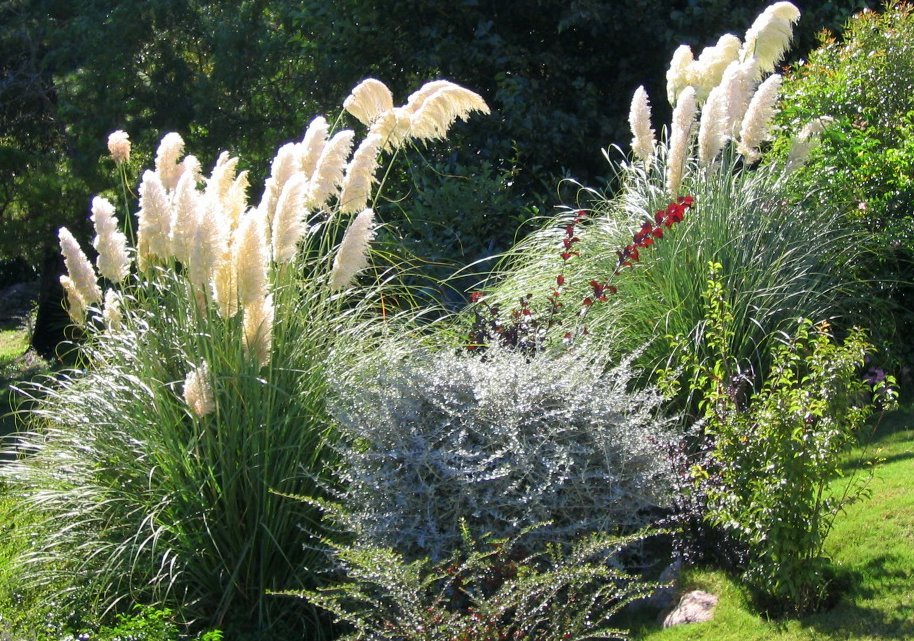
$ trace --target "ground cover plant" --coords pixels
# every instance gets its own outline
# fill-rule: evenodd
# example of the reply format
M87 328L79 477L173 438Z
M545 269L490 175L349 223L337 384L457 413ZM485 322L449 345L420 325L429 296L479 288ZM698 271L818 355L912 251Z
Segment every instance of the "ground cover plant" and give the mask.
M303 140L280 147L259 205L248 206L246 171L225 151L204 179L199 159L184 154L184 142L176 132L165 135L159 147L154 168L143 174L136 222L125 216L123 232L112 203L101 197L93 199L95 266L65 227L59 235L69 274L60 279L68 295L68 312L85 340L79 347L80 369L60 375L55 383L37 388L38 406L30 412L30 431L15 435L16 461L0 469L9 499L37 519L28 525L31 542L14 561L21 590L65 604L70 596L97 617L134 602L172 608L179 621L222 627L229 634L297 629L317 638L326 633L318 616L302 601L271 599L266 591L314 587L323 556L308 537L320 533L315 510L279 494L319 494L333 435L326 404L328 367L342 367L371 351L372 338L394 325L397 309L381 299L386 276L371 272L363 289L355 279L365 270L376 223L370 203L378 180L379 156L408 142L443 139L454 120L488 108L478 95L444 80L425 85L402 107L394 107L391 94L381 82L369 79L354 89L344 109L368 131L351 156L356 132L330 126L323 117L314 118ZM118 131L107 141L114 161L125 163L131 150L128 134Z

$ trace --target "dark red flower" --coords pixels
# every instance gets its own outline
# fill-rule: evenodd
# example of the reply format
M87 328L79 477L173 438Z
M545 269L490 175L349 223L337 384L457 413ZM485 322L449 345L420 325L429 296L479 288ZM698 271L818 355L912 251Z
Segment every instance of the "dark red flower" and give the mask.
M470 300L473 304L474 303L478 302L481 298L482 297L482 293L477 291L478 292L472 292L470 296Z
M563 275L561 274L559 275L558 275L556 279L557 285L558 287L562 287L565 283L565 279Z

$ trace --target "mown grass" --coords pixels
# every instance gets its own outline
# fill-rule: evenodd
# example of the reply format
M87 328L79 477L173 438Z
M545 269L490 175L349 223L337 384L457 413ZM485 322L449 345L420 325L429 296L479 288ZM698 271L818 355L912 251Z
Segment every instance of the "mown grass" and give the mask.
M847 588L840 600L829 610L796 619L768 620L754 613L743 590L733 579L718 571L696 570L683 575L683 589L704 589L720 596L713 621L661 630L658 623L645 624L633 637L642 641L815 641L846 640L865 641L914 639L914 483L914 407L905 411L891 414L881 423L869 445L855 450L848 457L845 477L834 481L833 490L842 492L850 473L866 474L873 457L878 457L874 476L869 484L869 495L852 504L838 517L826 543L827 551L834 561Z

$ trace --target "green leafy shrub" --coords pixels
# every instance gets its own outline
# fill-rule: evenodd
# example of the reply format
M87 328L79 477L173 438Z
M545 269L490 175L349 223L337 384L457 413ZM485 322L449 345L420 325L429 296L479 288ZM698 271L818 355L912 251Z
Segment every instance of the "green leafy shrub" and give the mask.
M495 641L524 638L558 641L599 638L628 639L627 631L612 626L612 619L626 604L649 595L657 586L621 569L618 555L641 537L618 538L602 534L580 537L569 547L552 544L542 552L531 554L515 539L501 540L486 537L477 542L464 526L462 546L438 564L425 559L409 562L392 549L367 545L334 546L335 555L346 574L346 581L304 595L354 628L345 638L350 641L373 639L441 641Z
M863 276L877 280L872 296L893 302L894 311L873 320L865 307L859 316L895 342L895 355L912 359L906 338L914 321L911 315L914 274L914 130L914 11L905 3L893 3L881 13L866 11L851 18L841 41L827 35L806 63L793 68L784 85L784 108L779 117L783 132L777 145L782 155L790 153L792 136L814 119L825 117L829 119L805 165L797 170L796 182L805 190L811 185L828 186L822 205L838 210L848 219L859 223L872 234L865 243L874 250L868 260L856 267Z
M720 264L712 264L703 296L709 313L702 340L713 357L708 359L688 336L677 336L679 362L700 402L703 432L709 439L709 456L690 470L694 483L707 492L707 521L723 530L748 551L743 578L758 593L767 609L800 612L818 608L830 594L829 574L822 547L837 514L854 494L853 486L842 497L829 494L828 485L840 472L841 455L853 443L873 408L862 373L866 353L872 349L861 330L852 329L840 345L829 335L829 324L800 320L786 341L773 348L771 369L762 387L751 395L741 383L738 358L730 347L735 320L720 277Z
M629 392L633 373L628 360L606 372L606 361L584 348L553 356L543 354L531 359L520 351L491 347L482 357L467 352L414 350L377 362L334 385L341 393L332 410L340 425L343 493L339 500L346 505L350 528L363 541L397 550L408 558L429 556L434 560L445 558L459 545L461 520L471 529L501 538L513 537L524 527L551 522L528 536L563 543L582 533L630 531L650 523L650 510L669 501L664 448L673 439L669 421L659 416L660 397L654 389Z

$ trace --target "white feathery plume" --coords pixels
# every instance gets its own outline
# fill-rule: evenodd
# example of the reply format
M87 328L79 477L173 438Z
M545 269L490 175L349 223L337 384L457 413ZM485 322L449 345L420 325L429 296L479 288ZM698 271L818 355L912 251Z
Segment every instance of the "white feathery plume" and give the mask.
M738 152L745 157L747 163L752 164L760 159L758 148L768 137L769 124L776 111L776 104L782 81L781 75L775 74L768 77L759 87L749 104L741 125Z
M267 295L269 260L269 250L266 237L266 227L262 212L254 208L243 215L236 233L233 250L239 303L243 308L260 302Z
M379 136L383 142L383 148L387 151L393 151L399 148L409 137L411 125L411 113L404 107L398 107L383 114L374 122L369 131L369 135L375 134Z
M253 356L261 368L270 362L272 343L272 330L274 322L275 310L273 302L273 297L271 294L244 307L243 317L244 344L247 353Z
M829 116L821 116L807 123L793 139L786 164L786 171L792 171L804 164L812 150L819 144L819 136L826 127L835 120Z
M726 110L723 128L725 135L731 138L735 138L744 117L756 85L757 71L757 61L753 58L744 61L731 63L725 71L721 84L725 94Z
M458 86L451 82L446 80L434 80L426 83L416 91L409 96L406 103L402 108L409 114L414 114L429 97L441 89Z
M372 187L377 181L375 175L378 165L378 156L383 140L379 134L371 133L360 144L347 167L339 198L339 212L344 213L353 213L363 210L368 204Z
M205 193L208 198L216 198L220 203L224 204L236 177L236 172L239 161L239 157L229 157L228 152L223 151L220 155L212 171L210 176L206 181Z
M329 126L324 117L318 116L311 121L301 144L302 148L300 163L300 171L310 178L316 169L321 153L326 143L329 131Z
M701 111L698 138L698 158L701 166L708 167L722 150L727 142L728 138L725 128L727 124L727 96L724 85L718 85L712 89Z
M655 142L655 133L651 126L651 110L647 94L643 86L639 86L634 94L630 108L629 121L633 136L632 145L632 150L636 157L640 158L645 164L649 163L654 152Z
M372 78L368 78L357 85L343 103L343 108L368 127L382 114L393 109L393 99L391 91L383 82Z
M670 104L675 106L677 102L679 95L692 81L691 77L694 58L691 48L687 45L680 45L674 52L671 61L670 66L666 74L667 88L667 96Z
M310 209L315 210L321 208L336 191L343 181L347 160L353 144L354 134L353 130L342 130L333 136L323 149L314 173L311 178L305 204Z
M410 136L418 140L430 140L446 138L448 130L457 119L467 121L470 114L477 111L486 114L490 113L489 107L480 95L450 82L425 98L411 116Z
M793 36L793 25L799 21L801 13L796 6L789 2L776 2L764 10L756 19L745 35L745 42L740 53L742 61L754 56L758 61L757 78L774 70L776 65L780 62L789 46Z
M110 331L114 332L121 331L123 316L121 310L121 298L114 289L109 289L105 291L103 317L106 326Z
M171 210L167 193L158 173L147 170L144 174L139 190L139 203L137 241L138 262L141 270L145 270L150 261L156 258L166 259L170 254L171 246L170 238Z
M190 256L196 234L202 203L202 196L197 190L193 176L189 173L184 173L178 183L173 198L170 229L171 250L176 259L186 267L190 264Z
M265 183L264 192L259 207L262 211L268 228L272 223L277 201L287 180L300 169L302 156L302 145L298 143L287 143L279 149L271 165L271 175Z
M304 174L298 173L287 181L278 199L272 227L272 238L273 260L279 264L290 263L296 254L298 243L304 235L306 228L305 222L306 214L304 203L308 182Z
M227 222L222 215L218 200L204 198L202 207L198 207L198 219L190 251L188 277L197 292L205 292L216 271L218 262L224 256L227 249L228 237L228 227Z
M742 43L739 38L731 34L723 34L714 46L705 48L696 61L694 67L694 71L691 84L696 88L696 98L699 104L704 103L708 98L712 89L720 84L724 72L730 63L738 59Z
M361 212L352 222L346 231L334 259L331 273L330 284L330 289L336 291L346 288L353 280L358 273L368 265L368 255L370 243L375 235L373 222L374 212L369 208Z
M155 170L164 187L169 191L173 191L184 168L178 164L184 150L184 140L178 133L170 132L163 137L157 151L155 162Z
M124 130L116 130L109 135L107 142L107 147L112 158L117 165L129 162L131 147L129 136Z
M200 418L215 411L215 398L209 368L205 361L187 373L184 385L184 399L188 407L194 415Z
M237 265L235 248L238 231L237 227L223 247L223 253L217 257L211 282L213 299L221 316L226 319L234 317L239 310Z
M98 254L96 263L101 275L110 281L116 283L121 281L129 274L130 264L130 259L127 253L127 240L125 235L118 230L118 222L113 204L105 198L95 197L92 202L91 217L96 233L93 244Z
M245 170L238 174L225 195L223 202L223 212L229 224L229 228L233 229L237 226L241 216L247 208L247 190L249 186L249 172Z
M102 295L93 266L70 231L65 227L60 227L58 234L61 249L65 262L68 274L76 290L87 305L102 301Z
M696 109L695 90L691 87L686 87L679 96L673 113L669 146L666 163L666 177L667 189L674 198L678 195L689 150Z
M69 276L61 275L59 280L66 294L67 300L67 312L71 319L76 325L81 326L85 324L87 308L88 306L86 302L82 297L73 281Z
M201 182L202 178L202 165L198 159L192 155L187 155L178 166L177 180L176 180L174 188L170 188L170 190L176 189L177 184L184 175L189 175L192 177L194 184Z

